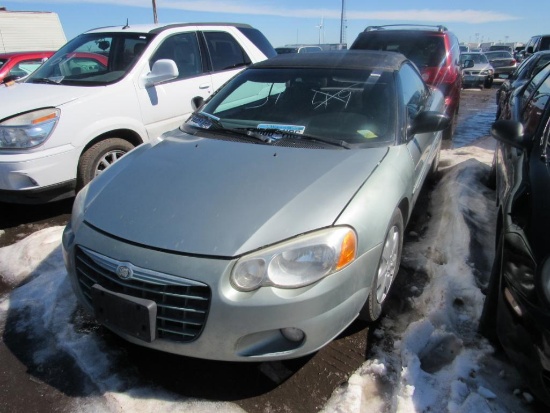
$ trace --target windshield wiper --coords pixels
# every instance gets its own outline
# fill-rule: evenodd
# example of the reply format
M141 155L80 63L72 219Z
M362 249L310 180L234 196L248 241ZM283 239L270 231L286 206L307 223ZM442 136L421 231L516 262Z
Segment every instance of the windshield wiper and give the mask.
M49 78L34 78L29 80L30 83L34 83L51 84L59 85L62 79L61 79L58 81L53 80Z
M346 149L351 149L351 145L347 141L341 140L333 139L304 134L287 130L283 128L246 128L248 135L256 138L265 142L270 143L279 139L269 135L280 134L281 138L285 136L291 136L294 138L325 143L330 145L342 147Z

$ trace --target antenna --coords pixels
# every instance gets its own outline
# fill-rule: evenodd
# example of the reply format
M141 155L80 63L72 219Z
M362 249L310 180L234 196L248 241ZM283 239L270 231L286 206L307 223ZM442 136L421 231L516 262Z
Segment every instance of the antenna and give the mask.
M127 17L127 20L126 25L121 29L125 30L123 29L128 29L130 27L129 24L129 20Z

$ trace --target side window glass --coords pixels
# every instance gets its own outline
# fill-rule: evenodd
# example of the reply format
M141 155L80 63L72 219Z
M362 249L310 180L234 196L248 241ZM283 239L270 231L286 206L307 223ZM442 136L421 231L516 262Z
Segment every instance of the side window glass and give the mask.
M549 71L550 71L550 67L545 68L547 69L542 70L534 76L527 85L523 91L521 102L521 107L524 108L528 101L530 97L533 93L541 81L547 76Z
M243 66L249 65L251 60L239 44L229 33L223 32L203 32L206 40L212 63L213 71L221 71Z
M523 113L522 122L524 125L526 135L534 135L543 115L549 99L550 91L550 77L548 77L534 93L531 99L527 104Z
M165 39L155 52L150 60L150 68L157 60L164 59L174 60L178 69L178 79L183 79L193 77L203 73L203 69L201 59L197 37L195 32L178 34Z
M8 74L9 76L22 77L26 76L31 73L35 71L42 63L42 59L36 59L32 60L28 60L20 62L11 69Z
M403 101L407 109L408 114L410 118L414 118L420 112L424 109L425 100L427 92L425 85L417 72L409 65L407 64L402 66L399 72L399 76L401 85L401 92Z

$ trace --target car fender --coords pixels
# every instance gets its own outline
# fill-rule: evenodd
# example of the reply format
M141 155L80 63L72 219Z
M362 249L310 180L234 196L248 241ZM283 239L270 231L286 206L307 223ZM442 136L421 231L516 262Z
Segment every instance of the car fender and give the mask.
M402 211L404 224L407 223L410 215L414 181L414 167L406 147L403 145L390 148L386 156L364 183L335 222L335 225L349 225L361 234L369 234L369 236L358 239L358 256L364 254L383 242L389 223L395 209L402 205L406 206Z

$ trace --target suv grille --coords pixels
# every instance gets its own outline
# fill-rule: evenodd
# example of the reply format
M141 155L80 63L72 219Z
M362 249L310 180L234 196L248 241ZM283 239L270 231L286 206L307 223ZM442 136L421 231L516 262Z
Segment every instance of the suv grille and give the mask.
M79 285L88 303L92 306L91 295L91 289L94 284L98 284L109 291L154 301L157 306L156 328L157 338L181 342L189 342L195 340L201 333L205 324L210 303L211 291L207 285L144 269L133 267L134 277L129 280L121 280L115 272L118 265L125 264L80 247L76 247L76 272Z

